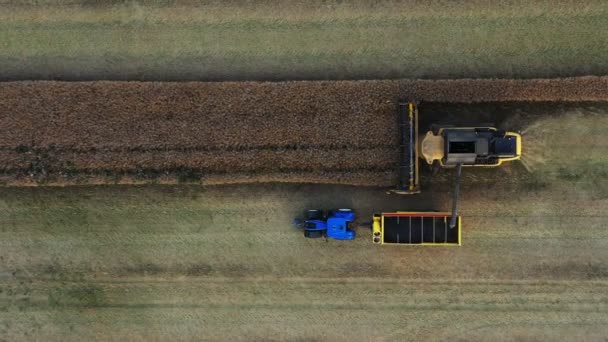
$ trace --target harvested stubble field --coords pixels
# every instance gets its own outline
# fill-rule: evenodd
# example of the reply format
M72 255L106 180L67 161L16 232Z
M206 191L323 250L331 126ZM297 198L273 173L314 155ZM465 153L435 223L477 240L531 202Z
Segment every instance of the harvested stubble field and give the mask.
M449 182L426 183L423 194L397 198L374 188L312 185L152 186L0 188L0 335L9 340L215 340L317 340L350 341L387 340L529 341L562 340L602 341L608 332L608 232L605 228L608 209L608 190L580 182L607 183L601 168L579 179L563 177L536 187L509 178L507 171L494 169L493 185L487 175L470 171L461 193L464 230L462 248L393 248L373 245L366 223L374 211L449 209ZM305 207L352 206L360 216L356 241L308 240L291 227L291 219ZM563 154L582 155L588 149L576 144L558 148Z
M51 80L278 80L428 78L434 79L478 77L525 78L608 74L608 62L604 56L608 43L608 4L602 0L494 1L339 0L255 0L202 0L116 0L108 1L74 0L0 0L0 80L46 79Z
M154 183L191 182L209 184L269 181L304 182L388 186L396 183L395 165L398 161L397 136L397 104L400 99L413 99L431 102L471 103L480 102L600 101L608 99L608 77L582 77L565 79L537 80L367 81L245 82L204 83L200 82L174 83L120 82L9 82L0 84L0 125L5 133L0 138L1 179L7 184ZM436 114L423 108L421 116L426 122ZM530 121L525 119L507 128L520 129ZM438 115L439 120L446 120L446 115Z

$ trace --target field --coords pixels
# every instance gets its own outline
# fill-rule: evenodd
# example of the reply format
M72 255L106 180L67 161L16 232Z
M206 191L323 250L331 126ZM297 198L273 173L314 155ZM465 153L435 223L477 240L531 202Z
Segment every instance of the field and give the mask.
M608 65L606 58L608 6L604 1L487 2L344 1L152 1L24 0L0 0L0 241L0 341L173 340L488 341L604 340L608 334L608 141ZM421 99L421 132L434 122L466 125L486 123L523 132L524 159L497 169L464 170L462 188L463 246L454 248L394 248L372 245L369 224L373 212L403 210L450 210L453 172L421 169L422 194L411 196L388 195L385 191L396 183L396 104L401 99ZM353 207L358 214L356 241L308 240L292 227L293 217L308 208Z
M602 133L608 108L605 103L567 104L494 103L473 105L427 104L425 111L445 118L480 115L492 107L496 117L523 125L529 148L525 162L496 170L465 170L463 189L464 246L457 248L383 248L371 244L368 225L374 211L448 209L452 175L448 172L433 176L423 171L423 195L402 197L386 195L383 188L315 185L149 186L3 188L0 192L0 280L0 328L7 341L43 337L58 340L101 339L278 339L365 339L410 340L433 339L484 340L489 338L519 340L575 339L600 340L607 333L608 287L606 212L608 208L607 138ZM346 206L357 208L359 239L353 242L308 241L291 227L291 218L309 206L329 207Z
M44 337L51 340L116 339L211 339L390 340L453 339L467 341L497 338L515 341L568 339L601 340L608 331L608 262L606 220L607 192L581 186L571 179L524 190L520 184L509 183L492 186L493 194L480 187L488 181L468 179L463 190L464 246L457 248L387 248L373 245L366 223L374 210L449 208L448 194L441 183L428 184L420 197L394 197L374 188L277 185L205 187L183 186L28 188L0 189L0 260L3 272L0 299L0 330L8 341ZM360 240L342 242L306 239L291 227L291 218L309 205L331 207L348 205L356 208L361 217L357 230ZM595 182L605 181L605 176L596 176Z

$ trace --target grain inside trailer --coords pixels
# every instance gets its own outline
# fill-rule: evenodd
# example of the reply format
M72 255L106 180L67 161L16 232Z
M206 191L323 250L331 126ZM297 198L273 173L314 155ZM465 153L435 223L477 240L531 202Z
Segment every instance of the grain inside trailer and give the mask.
M458 215L456 224L454 228L450 228L450 221L451 213L443 212L397 212L393 213L385 213L374 215L373 224L373 242L377 244L410 245L448 245L461 246L461 219Z

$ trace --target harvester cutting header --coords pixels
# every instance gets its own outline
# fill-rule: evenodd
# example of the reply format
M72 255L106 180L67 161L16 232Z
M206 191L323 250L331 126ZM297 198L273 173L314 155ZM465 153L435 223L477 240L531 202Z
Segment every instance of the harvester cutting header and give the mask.
M440 168L456 168L456 173L452 209L451 213L430 211L426 212L398 212L374 214L372 226L372 242L378 244L415 245L461 245L461 219L458 215L459 187L463 166L494 167L500 166L504 162L517 160L521 158L522 143L520 134L487 126L469 127L460 127L433 125L421 140L418 134L418 108L415 102L399 103L398 115L399 133L399 179L397 188L390 191L397 194L416 194L421 192L419 180L419 159L424 159L427 164ZM349 226L355 219L355 213L350 209L342 209L321 214L323 210L308 210L305 220L297 220L298 227L302 228L306 237L325 237L342 240L350 240L355 238L355 232Z

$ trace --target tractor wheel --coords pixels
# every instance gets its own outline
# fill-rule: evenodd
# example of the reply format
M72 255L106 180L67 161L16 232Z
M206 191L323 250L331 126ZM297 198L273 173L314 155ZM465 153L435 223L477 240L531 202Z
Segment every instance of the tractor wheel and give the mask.
M305 214L306 218L306 220L323 220L323 211L315 209L311 210L307 210Z
M337 213L346 213L353 212L353 210L348 208L342 208L338 209L333 209L329 211L328 212L328 217L331 216L332 216Z
M307 238L319 238L323 237L323 231L317 230L305 230L304 232L304 236Z

